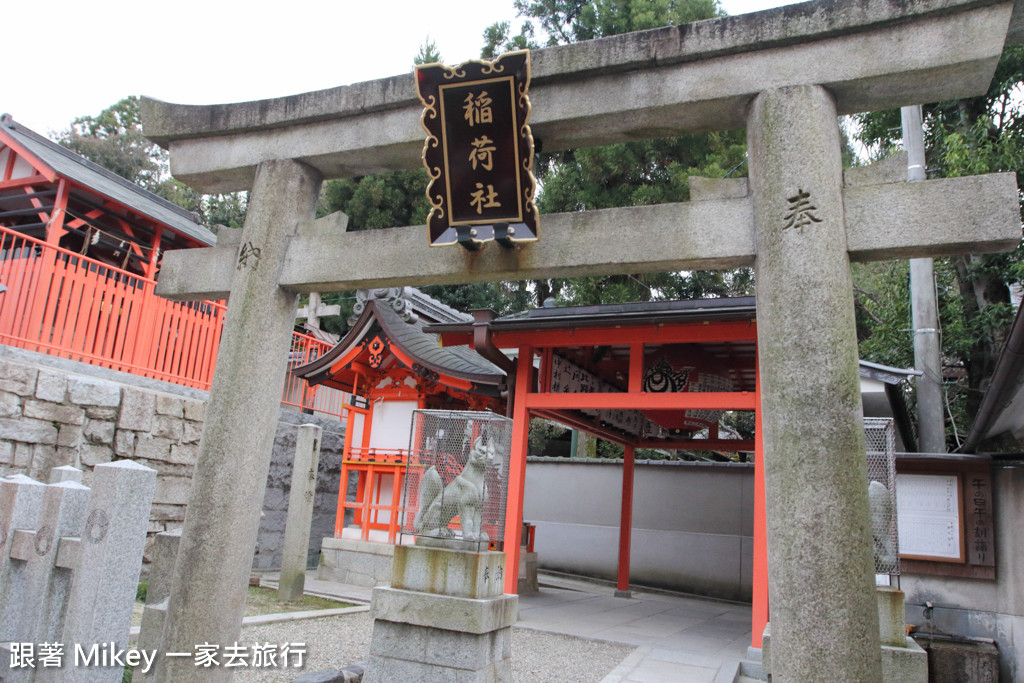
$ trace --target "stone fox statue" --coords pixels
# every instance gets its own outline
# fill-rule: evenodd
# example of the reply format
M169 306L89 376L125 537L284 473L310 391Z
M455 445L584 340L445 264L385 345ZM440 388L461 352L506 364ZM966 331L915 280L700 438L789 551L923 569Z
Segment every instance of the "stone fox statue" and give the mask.
M875 550L875 554L883 564L889 565L897 563L897 550L894 544L889 531L889 520L892 516L893 506L888 488L879 481L871 480L869 486L869 501L873 527L873 539Z
M494 460L495 450L492 444L484 445L482 436L475 440L463 471L446 486L436 468L432 466L424 473L419 490L420 507L414 519L414 528L417 533L427 536L452 537L454 532L447 527L456 515L460 518L463 541L488 541L488 537L482 526L482 515L485 496L485 472Z

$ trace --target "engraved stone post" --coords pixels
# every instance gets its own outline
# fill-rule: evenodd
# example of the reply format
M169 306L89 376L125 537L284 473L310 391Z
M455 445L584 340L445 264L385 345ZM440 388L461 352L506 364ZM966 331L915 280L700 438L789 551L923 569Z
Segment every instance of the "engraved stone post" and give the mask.
M62 635L62 627L72 579L72 568L59 566L57 561L60 548L66 537L80 537L86 520L86 512L90 497L90 489L75 481L67 480L47 486L36 532L35 555L27 564L35 567L41 595L41 606L38 615L32 615L31 633L41 642L58 642ZM31 604L29 596L25 595L26 604Z
M764 441L772 665L775 681L843 681L876 682L881 680L879 629L875 598L869 510L853 302L843 204L839 130L833 98L820 86L795 86L764 92L754 99L748 118L748 142L756 234L757 315Z
M64 625L63 642L70 648L80 646L88 652L93 645L115 643L119 649L127 647L133 607L156 482L156 471L128 460L96 465L92 479L92 495L87 511L81 537L80 556L73 578ZM67 666L62 667L62 680L80 682L102 681L115 683L122 678L122 666Z
M322 435L322 428L314 424L305 424L298 427L282 554L282 564L279 583L279 599L285 601L298 600L303 594L305 574L307 565L309 540L315 497L317 473Z
M90 490L77 482L67 481L44 487L41 500L37 500L38 512L35 523L12 530L10 549L10 563L3 579L6 600L0 615L0 629L4 642L31 643L53 643L61 640L61 622L68 597L71 569L54 565L60 539L65 536L78 536L82 527ZM3 680L11 682L32 680L34 671L30 668L14 668L4 674Z
M182 533L179 528L155 534L146 598L138 641L139 648L146 650L159 650L167 608L174 568ZM155 669L151 669L146 675L148 681L155 675ZM135 670L134 677L142 677L141 671Z
M11 559L20 553L13 548L17 530L35 530L46 486L21 474L0 480L0 642L6 642L26 637L12 631L17 623L22 606L18 592L19 582L18 577L22 568L17 559Z
M232 280L227 312L171 591L161 651L191 652L197 643L233 644L239 638L246 595L280 401L284 383L297 301L296 295L279 288L277 282L289 239L300 221L313 219L321 176L307 165L288 160L262 162L257 170ZM163 658L158 661L157 680L171 682L229 680L234 669L196 667L190 658Z

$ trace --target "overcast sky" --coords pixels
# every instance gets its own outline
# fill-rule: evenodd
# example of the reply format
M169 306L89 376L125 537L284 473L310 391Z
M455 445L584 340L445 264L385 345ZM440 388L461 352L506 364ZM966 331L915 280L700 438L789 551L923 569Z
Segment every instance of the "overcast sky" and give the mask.
M178 0L169 4L147 0L51 0L46 3L8 2L2 11L5 29L0 42L5 59L4 77L0 81L0 110L42 135L65 128L76 116L93 115L127 95L145 95L176 103L211 104L283 96L396 75L410 70L420 46L428 36L436 43L446 63L452 64L479 57L484 28L496 21L509 20L518 27L512 0L369 0L287 0L263 5L235 0ZM726 11L733 15L785 4L784 0L723 0Z

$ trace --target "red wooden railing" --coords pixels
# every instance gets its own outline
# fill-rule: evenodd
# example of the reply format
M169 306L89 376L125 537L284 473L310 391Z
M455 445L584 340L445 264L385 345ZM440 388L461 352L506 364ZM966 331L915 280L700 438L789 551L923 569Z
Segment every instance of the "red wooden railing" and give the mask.
M326 387L310 386L307 381L294 375L290 369L311 362L324 354L332 348L330 344L317 339L310 335L294 332L289 361L289 369L281 403L340 417L346 409L345 394L341 391Z
M0 342L11 345L201 389L209 389L225 311L224 305L217 302L173 302L154 295L155 281L5 228L0 228L0 283L8 288L0 297Z
M155 281L0 226L0 283L8 289L0 295L0 343L204 390L210 386L226 309L222 302L204 301L174 302L155 295ZM341 392L321 391L289 373L282 402L340 416L344 407ZM331 346L308 335L295 333L289 365L294 366L316 359Z

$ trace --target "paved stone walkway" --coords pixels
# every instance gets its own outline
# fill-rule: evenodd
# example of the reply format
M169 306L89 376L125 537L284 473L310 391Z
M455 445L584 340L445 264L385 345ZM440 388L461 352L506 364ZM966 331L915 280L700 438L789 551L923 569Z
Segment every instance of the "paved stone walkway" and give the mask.
M751 611L749 606L678 596L634 591L630 599L614 597L612 588L579 580L543 575L540 594L520 596L520 619L516 626L632 645L637 647L602 683L666 682L681 683L732 683L738 675L740 661L746 657L751 635Z
M563 576L541 573L541 592L520 597L520 615L516 627L631 645L636 648L600 683L728 683L751 680L740 676L740 661L746 658L751 634L751 606L682 596L634 591L631 598L616 598L612 587ZM372 589L317 580L311 570L304 585L306 593L369 603ZM276 575L264 575L263 585L275 585Z

